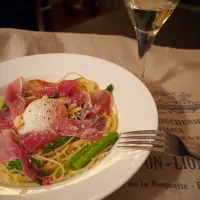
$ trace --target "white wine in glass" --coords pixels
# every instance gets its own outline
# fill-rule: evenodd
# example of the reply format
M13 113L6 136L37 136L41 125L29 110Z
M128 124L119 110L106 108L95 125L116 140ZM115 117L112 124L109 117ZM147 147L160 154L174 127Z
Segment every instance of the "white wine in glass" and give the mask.
M137 75L139 79L143 81L144 77L145 67L146 66L145 62L146 54L150 49L155 38L158 32L162 26L167 20L171 14L172 14L179 2L179 0L124 0L125 4L127 7L129 16L132 22L136 32L136 35L138 43L138 53L140 61L140 65L138 69L138 73Z

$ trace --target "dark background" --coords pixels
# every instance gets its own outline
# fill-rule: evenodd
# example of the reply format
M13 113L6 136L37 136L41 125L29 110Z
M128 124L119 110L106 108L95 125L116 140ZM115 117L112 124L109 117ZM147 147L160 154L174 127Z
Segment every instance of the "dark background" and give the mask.
M33 30L37 30L38 29L37 25L36 12L36 8L35 1L33 0L0 0L0 27L18 28L23 29Z
M121 0L50 0L0 0L0 28L14 28L39 31L59 31L66 32L89 33L101 34L120 35L132 38L135 38L135 34L132 25ZM178 48L183 48L196 49L200 48L200 0L182 0L179 6L163 27L156 38L155 43L156 45L167 46ZM113 2L108 6L108 2Z

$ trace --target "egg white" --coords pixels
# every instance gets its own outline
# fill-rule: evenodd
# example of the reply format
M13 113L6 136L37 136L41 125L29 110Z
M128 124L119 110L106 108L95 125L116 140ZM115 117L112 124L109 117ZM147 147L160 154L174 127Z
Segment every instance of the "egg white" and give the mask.
M34 130L35 131L41 131L49 129L51 129L55 124L56 119L60 116L67 116L67 110L64 105L59 102L59 100L55 99L49 99L48 96L43 96L42 98L34 101L28 105L23 114L21 117L23 119L23 123L24 125L19 128L18 129L18 133L21 135L25 134ZM18 118L18 122L22 123ZM17 123L15 126L17 127Z

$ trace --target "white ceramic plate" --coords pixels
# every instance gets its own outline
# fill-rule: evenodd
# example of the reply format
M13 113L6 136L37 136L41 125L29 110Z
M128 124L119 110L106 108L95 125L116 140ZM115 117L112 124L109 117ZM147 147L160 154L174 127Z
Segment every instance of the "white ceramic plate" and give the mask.
M153 98L145 86L132 74L120 67L112 63L96 58L87 56L71 54L48 54L44 55L41 55L25 57L1 63L0 66L0 95L2 95L5 88L8 84L19 76L23 76L27 79L33 79L37 78L52 81L58 80L68 72L76 72L81 74L86 77L95 81L99 84L101 88L104 88L111 83L115 85L114 96L119 112L119 132L143 129L157 129L158 123L158 119L156 107ZM111 153L99 164L90 170L82 174L67 181L62 182L50 186L30 187L25 188L13 187L9 187L4 185L0 185L0 199L11 200L22 199L31 200L35 199L40 200L48 199L49 200L99 200L107 196L123 185L141 166L149 154L148 151L137 150L133 151L116 148L116 144L112 149Z

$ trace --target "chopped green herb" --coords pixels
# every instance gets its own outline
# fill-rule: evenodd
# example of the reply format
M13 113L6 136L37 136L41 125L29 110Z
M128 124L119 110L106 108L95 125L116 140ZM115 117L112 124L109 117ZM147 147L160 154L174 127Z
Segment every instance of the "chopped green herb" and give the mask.
M115 87L111 84L104 90L106 90L111 93L113 92L114 88Z
M42 171L39 172L44 176L49 176L50 174L50 173Z
M33 181L40 185L44 185L43 184L41 179L36 179Z
M57 97L57 94L53 94L48 97L54 99Z
M17 159L12 161L8 164L7 169L10 170L17 169L18 170L22 170L22 168L21 161Z
M86 79L84 77L80 77L76 79L74 80L77 80Z
M49 153L50 152L63 145L72 137L69 136L64 137L60 138L49 144L41 151L41 154Z
M26 92L24 96L26 98L33 96L33 93L31 92Z
M97 117L90 122L95 123L99 120L99 117Z
M9 108L7 104L4 102L6 101L4 101L1 107L1 109L5 109Z
M41 164L40 161L35 159L36 158L31 158L32 162L34 163L37 168L41 168Z

